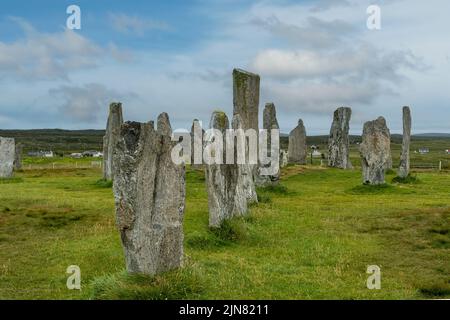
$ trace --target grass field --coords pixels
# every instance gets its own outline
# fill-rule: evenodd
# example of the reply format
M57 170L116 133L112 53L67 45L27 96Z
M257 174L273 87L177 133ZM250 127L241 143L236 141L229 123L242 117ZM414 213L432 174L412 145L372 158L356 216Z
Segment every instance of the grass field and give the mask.
M98 181L102 173L97 169L27 170L17 173L14 179L0 181L0 299L181 299L185 298L202 299L399 299L450 298L450 172L421 172L417 174L418 182L413 184L389 184L382 187L361 186L360 170L344 171L309 166L291 166L284 169L280 187L259 191L260 203L252 207L249 219L232 221L219 232L208 231L208 209L203 173L199 171L187 171L187 200L185 216L185 265L184 269L152 278L139 276L131 277L124 274L124 260L118 232L115 228L114 203L110 185ZM66 285L66 267L77 264L81 268L82 291L67 290ZM367 290L367 265L379 265L382 273L382 290ZM391 182L395 175L390 175L386 178Z

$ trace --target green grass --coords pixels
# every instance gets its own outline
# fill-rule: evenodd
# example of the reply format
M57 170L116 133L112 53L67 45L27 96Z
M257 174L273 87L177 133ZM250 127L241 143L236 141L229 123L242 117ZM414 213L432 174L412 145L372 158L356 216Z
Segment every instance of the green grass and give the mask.
M100 180L101 172L97 169L25 170L16 174L19 183L0 183L0 299L413 299L450 298L450 203L448 195L450 190L450 172L418 172L417 177L421 183L394 183L375 187L361 185L361 176L358 170L347 171L303 166L290 166L283 170L280 186L259 189L260 203L251 207L249 218L232 219L217 230L208 229L208 208L203 172L187 171L187 196L184 225L185 235L185 267L156 277L124 274L124 260L119 233L115 227L114 200L110 185ZM66 289L66 267L77 264L81 269L82 291ZM367 265L379 265L382 273L382 290L366 289ZM395 173L385 180L393 181Z

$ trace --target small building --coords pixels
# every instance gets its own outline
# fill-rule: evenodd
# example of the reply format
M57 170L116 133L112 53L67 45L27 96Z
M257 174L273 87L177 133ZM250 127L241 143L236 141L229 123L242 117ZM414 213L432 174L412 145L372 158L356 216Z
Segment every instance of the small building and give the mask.
M420 154L428 154L429 153L429 149L427 148L420 148L419 151Z
M103 153L98 151L92 150L88 150L90 151L86 151L82 153L82 156L85 157L89 157L98 158L103 157Z
M31 151L30 153L29 151L27 155L31 157L51 158L55 157L54 156L54 152L52 151Z
M72 158L79 159L83 157L83 154L81 153L74 153L70 154L71 159Z

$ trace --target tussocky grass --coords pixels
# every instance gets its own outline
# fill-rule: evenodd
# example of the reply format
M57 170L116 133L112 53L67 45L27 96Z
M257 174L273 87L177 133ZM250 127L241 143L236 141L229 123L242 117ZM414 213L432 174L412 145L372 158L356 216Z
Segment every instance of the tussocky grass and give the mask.
M209 230L208 225L208 208L204 177L201 170L189 170L187 174L187 198L184 224L186 265L183 269L155 277L129 276L123 273L124 259L119 234L115 227L114 200L110 185L100 181L101 172L95 169L27 170L16 174L19 183L0 183L0 299L373 299L415 299L450 298L450 199L450 172L417 172L418 184L389 184L379 187L362 186L360 172L320 168L316 166L289 166L283 170L280 186L258 190L262 202L251 207L248 218L235 219L219 230ZM66 267L77 264L81 269L82 291L66 289ZM366 289L367 265L379 265L382 273L382 290ZM392 182L394 172L385 179Z

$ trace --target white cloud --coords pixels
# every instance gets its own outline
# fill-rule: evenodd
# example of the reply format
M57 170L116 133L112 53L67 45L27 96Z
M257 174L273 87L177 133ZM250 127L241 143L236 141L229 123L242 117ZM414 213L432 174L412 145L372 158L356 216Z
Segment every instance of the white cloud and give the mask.
M137 15L133 16L121 13L109 13L108 15L110 22L114 29L122 33L127 34L132 34L142 36L147 32L153 30L166 31L170 30L170 26L166 22L138 17Z
M61 102L61 104L58 109L61 115L65 118L70 119L71 122L96 123L99 121L99 116L104 114L104 111L111 102L116 101L121 101L126 96L131 95L120 93L114 90L108 89L103 85L94 83L90 83L83 86L63 86L49 91L50 96Z
M60 32L50 34L37 32L29 23L20 18L15 17L10 19L17 23L25 33L25 37L11 43L0 42L0 79L11 78L26 80L43 80L68 79L68 73L80 69L91 68L95 66L97 59L103 54L103 49L97 45L72 30L66 29Z

